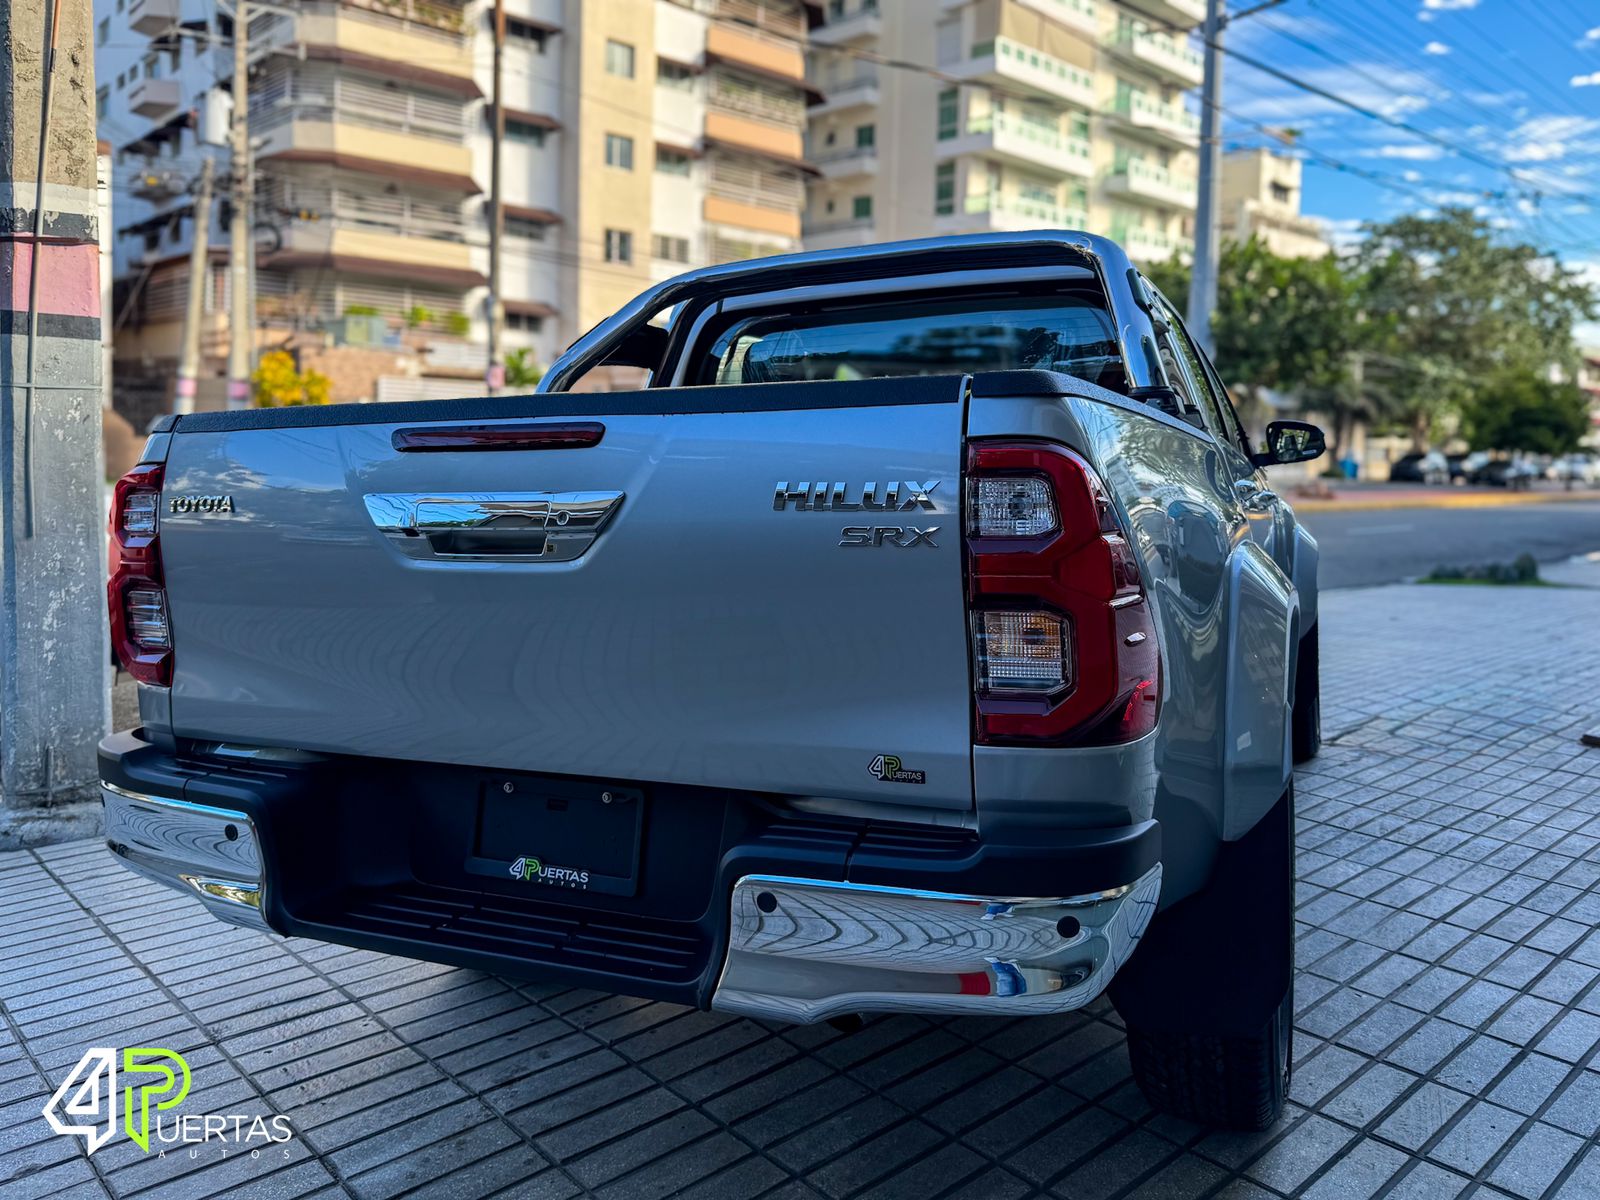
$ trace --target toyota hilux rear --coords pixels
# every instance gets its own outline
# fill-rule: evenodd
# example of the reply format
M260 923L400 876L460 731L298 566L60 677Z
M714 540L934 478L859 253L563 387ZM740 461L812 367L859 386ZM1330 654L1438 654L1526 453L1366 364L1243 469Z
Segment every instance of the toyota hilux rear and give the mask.
M1223 653L1224 607L1176 585L1168 506L1135 493L1201 487L1217 465L1157 358L1150 294L1114 246L1081 236L1015 236L881 246L713 268L661 284L575 344L533 396L208 413L166 419L114 496L109 597L113 642L140 686L141 728L108 738L101 751L109 845L131 868L188 892L233 923L472 967L770 1018L805 1022L873 1010L1048 1015L1096 998L1131 957L1158 906L1200 889L1222 842L1255 824L1284 736L1257 721L1261 749L1232 756L1238 784L1202 766L1230 694L1202 681ZM1189 844L1164 892L1157 801L1159 744L1173 748L1170 795ZM629 392L572 391L587 371L645 367L648 385ZM1165 715L1174 680L1199 685L1202 709ZM1174 628L1196 642L1173 662L1162 651ZM1265 638L1257 676L1283 671ZM1160 586L1177 589L1170 619L1157 604Z

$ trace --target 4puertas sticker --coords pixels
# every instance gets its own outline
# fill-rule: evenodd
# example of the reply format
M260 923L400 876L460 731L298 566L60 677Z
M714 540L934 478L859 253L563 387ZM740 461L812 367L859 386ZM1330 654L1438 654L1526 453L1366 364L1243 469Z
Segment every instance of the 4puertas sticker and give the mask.
M280 1147L285 1158L293 1132L289 1117L282 1115L174 1112L189 1096L192 1080L190 1066L180 1053L161 1047L96 1047L88 1049L40 1111L55 1133L83 1138L87 1155L109 1142L118 1131L120 1107L122 1129L144 1152L162 1155L183 1145L195 1158L201 1145L215 1142L225 1155L232 1149L259 1157L263 1150ZM119 1070L122 1078L119 1107Z
M922 785L926 782L925 771L906 769L900 757L892 755L879 755L873 758L868 768L870 775L881 782Z

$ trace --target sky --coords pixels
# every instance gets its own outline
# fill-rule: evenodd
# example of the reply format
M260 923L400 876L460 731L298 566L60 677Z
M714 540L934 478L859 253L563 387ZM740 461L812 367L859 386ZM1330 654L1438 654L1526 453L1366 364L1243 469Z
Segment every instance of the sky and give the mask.
M1510 235L1550 250L1600 283L1600 0L1288 0L1229 24L1227 47L1388 118L1405 123L1453 145L1447 148L1343 107L1229 56L1224 69L1225 137L1229 146L1276 144L1261 127L1296 130L1304 167L1304 212L1327 219L1335 242L1356 238L1361 222L1450 205L1468 205ZM1584 342L1600 343L1599 325L1582 332ZM1235 12L1252 7L1254 0L1232 0ZM1457 147L1490 161L1473 161Z

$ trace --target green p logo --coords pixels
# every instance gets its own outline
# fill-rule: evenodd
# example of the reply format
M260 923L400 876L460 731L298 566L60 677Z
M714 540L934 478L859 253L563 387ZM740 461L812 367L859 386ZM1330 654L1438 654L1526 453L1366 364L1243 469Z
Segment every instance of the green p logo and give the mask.
M180 1054L163 1048L128 1048L123 1051L124 1095L124 1125L127 1135L148 1153L149 1145L150 1103L155 1098L157 1110L167 1110L181 1103L191 1088L191 1075L189 1066ZM128 1082L133 1076L155 1076L155 1081L136 1085Z

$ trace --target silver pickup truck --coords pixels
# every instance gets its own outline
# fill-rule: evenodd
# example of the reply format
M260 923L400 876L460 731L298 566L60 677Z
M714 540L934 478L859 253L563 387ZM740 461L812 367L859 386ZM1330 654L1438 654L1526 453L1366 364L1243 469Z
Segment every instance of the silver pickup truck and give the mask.
M1288 1080L1292 1009L1292 764L1319 746L1316 547L1261 470L1323 452L1315 427L1277 421L1254 451L1217 376L1174 312L1113 243L1080 233L1023 233L869 246L710 267L657 285L571 346L532 396L200 413L165 419L115 493L110 615L114 646L140 685L140 728L108 737L100 754L108 844L123 861L240 926L792 1023L886 1012L1053 1016L1109 995L1128 1030L1133 1073L1159 1109L1221 1126L1260 1128L1277 1118ZM582 390L618 365L647 371L648 385L629 393Z

